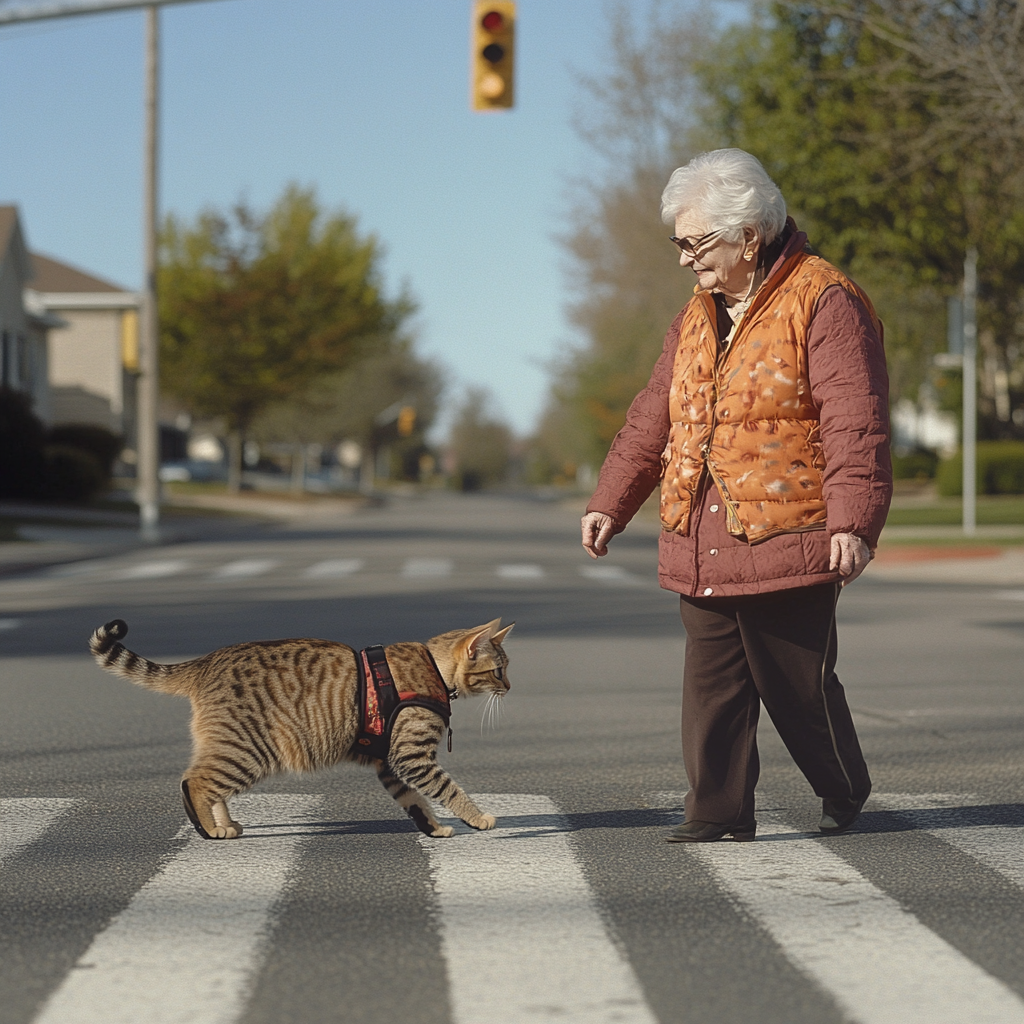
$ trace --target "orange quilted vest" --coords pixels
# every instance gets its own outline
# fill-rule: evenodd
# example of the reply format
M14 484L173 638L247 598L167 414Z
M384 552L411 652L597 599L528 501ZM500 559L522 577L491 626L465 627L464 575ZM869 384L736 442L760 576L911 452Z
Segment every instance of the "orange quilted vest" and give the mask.
M706 465L725 504L729 532L755 543L781 533L825 528L826 510L822 489L822 472L825 467L817 409L812 400L808 374L807 336L819 297L826 288L837 285L862 299L880 332L881 326L867 297L860 288L822 258L801 252L794 254L761 288L738 326L728 349L720 353L714 301L710 293L699 293L687 304L680 327L669 399L670 434L662 459L661 518L664 529L687 535L694 496Z

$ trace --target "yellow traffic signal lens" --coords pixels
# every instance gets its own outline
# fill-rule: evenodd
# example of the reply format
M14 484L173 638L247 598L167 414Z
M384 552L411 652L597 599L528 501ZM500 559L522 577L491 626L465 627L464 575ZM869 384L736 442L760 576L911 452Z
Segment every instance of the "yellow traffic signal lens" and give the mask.
M480 80L478 87L480 94L485 98L489 100L495 100L501 97L505 90L506 86L504 81L501 76L493 72L483 76Z
M505 49L499 44L495 43L491 43L483 49L482 56L488 61L495 64L501 61L505 55Z

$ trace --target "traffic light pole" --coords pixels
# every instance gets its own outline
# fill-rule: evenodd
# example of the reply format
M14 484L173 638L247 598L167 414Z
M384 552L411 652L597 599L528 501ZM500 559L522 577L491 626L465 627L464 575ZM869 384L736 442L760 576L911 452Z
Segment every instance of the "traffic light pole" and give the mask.
M159 8L152 4L146 8L146 120L144 188L144 253L145 265L139 353L140 375L137 382L137 460L136 499L139 509L141 534L145 540L159 540L160 501L159 460L159 334L157 288L158 256L158 136L159 100Z

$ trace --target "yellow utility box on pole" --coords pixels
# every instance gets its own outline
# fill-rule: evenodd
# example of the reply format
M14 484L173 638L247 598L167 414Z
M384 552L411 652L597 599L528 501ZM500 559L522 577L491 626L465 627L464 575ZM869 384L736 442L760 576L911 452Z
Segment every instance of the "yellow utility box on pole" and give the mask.
M471 68L471 104L474 111L489 111L512 108L514 101L514 39L516 8L514 0L474 0L473 7Z

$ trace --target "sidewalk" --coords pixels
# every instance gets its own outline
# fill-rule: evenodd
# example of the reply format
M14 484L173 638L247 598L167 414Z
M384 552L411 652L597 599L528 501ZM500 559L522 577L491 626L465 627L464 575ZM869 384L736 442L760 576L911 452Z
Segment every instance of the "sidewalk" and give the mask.
M1024 587L1024 524L1017 526L979 526L973 539L966 539L960 526L891 526L883 531L876 557L865 573L873 578L901 582L925 582Z

